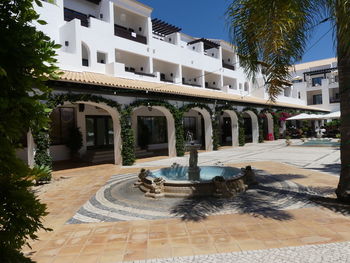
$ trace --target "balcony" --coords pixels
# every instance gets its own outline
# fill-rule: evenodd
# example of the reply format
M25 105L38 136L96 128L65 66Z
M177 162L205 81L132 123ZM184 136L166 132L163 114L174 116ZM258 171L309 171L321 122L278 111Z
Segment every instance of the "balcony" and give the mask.
M205 82L205 88L215 90L220 90L220 88L218 87L210 86L208 82Z
M125 71L128 72L129 72L139 75L151 77L155 77L156 76L150 73L141 72L135 71L135 68L131 67L125 67Z
M147 44L147 38L134 32L135 31L131 28L129 28L129 29L123 26L115 24L114 27L114 34L117 36L134 41L139 42L137 43Z
M174 83L174 81L166 78L166 74L164 73L160 73L160 80L164 82L173 83Z
M340 103L340 98L330 98L329 101L331 103Z
M235 70L235 66L230 64L225 63L223 59L222 62L223 67L234 71Z
M189 83L183 80L182 83L182 84L196 87L203 87L201 85L193 83Z
M90 15L89 16L85 14L72 10L73 9L64 8L64 20L68 22L74 19L79 19L81 22L81 26L88 27L89 27L89 17L94 17Z

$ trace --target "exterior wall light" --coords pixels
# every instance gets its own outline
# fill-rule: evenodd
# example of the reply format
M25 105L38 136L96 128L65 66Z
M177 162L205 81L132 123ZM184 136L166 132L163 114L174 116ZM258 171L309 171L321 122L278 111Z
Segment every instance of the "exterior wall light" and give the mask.
M65 41L65 46L68 47L69 45L69 41Z

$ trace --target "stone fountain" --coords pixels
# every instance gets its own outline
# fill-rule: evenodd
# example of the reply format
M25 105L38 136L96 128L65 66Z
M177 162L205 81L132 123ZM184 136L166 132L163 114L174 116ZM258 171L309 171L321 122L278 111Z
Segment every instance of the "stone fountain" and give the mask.
M142 169L139 174L138 179L134 186L145 192L145 196L154 198L167 197L209 196L213 196L221 198L227 198L235 196L238 193L246 190L249 185L256 184L255 174L250 166L240 169L228 166L198 166L198 150L200 146L194 142L192 133L188 133L186 137L186 148L189 152L189 166L182 166L176 163L168 167L153 171Z

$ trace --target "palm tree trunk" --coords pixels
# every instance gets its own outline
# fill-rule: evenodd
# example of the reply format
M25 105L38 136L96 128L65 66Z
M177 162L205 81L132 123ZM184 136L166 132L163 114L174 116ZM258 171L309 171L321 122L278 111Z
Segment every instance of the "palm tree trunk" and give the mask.
M340 129L341 133L341 170L339 182L336 192L338 199L345 202L350 202L350 54L348 38L350 34L348 27L343 24L345 19L347 21L347 15L344 11L344 0L337 0L336 3L337 45L338 67L339 85L341 120L341 125Z

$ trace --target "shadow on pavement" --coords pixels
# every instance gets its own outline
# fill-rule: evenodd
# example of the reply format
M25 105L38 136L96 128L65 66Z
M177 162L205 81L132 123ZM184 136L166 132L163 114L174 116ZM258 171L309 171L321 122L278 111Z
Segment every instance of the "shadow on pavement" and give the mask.
M235 197L231 198L197 197L189 197L182 200L176 204L171 208L171 214L179 217L186 221L200 221L205 219L210 215L223 211L227 211L227 213L232 213L249 214L258 217L270 218L283 221L293 219L292 214L288 212L288 208L298 208L314 206L321 203L313 201L334 193L334 189L330 187L306 187L287 181L294 178L302 178L306 176L295 174L290 174L268 175L265 174L256 176L259 184L247 190L246 192L237 194Z

